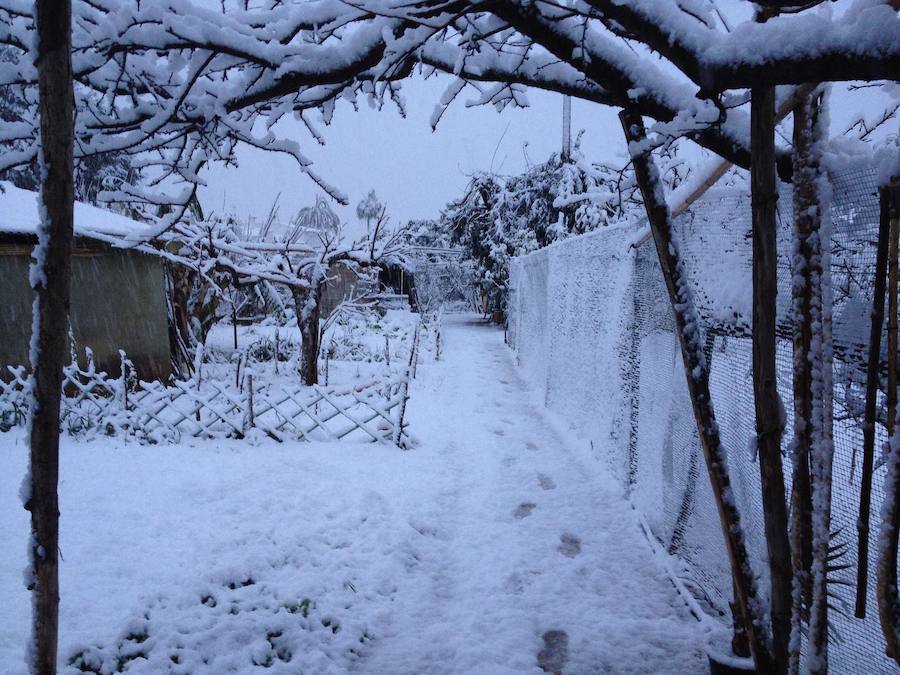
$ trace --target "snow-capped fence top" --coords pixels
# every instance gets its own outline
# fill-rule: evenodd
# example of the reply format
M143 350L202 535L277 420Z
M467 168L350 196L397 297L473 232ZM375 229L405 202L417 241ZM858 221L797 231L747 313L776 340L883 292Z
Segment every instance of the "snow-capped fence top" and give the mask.
M276 440L350 440L405 443L403 415L412 365L402 377L343 387L258 384L249 374L241 385L212 379L174 381L168 385L158 382L138 382L128 360L122 355L122 377L112 377L96 370L88 351L87 366L83 369L75 362L66 367L63 384L65 395L61 403L61 422L64 431L74 435L126 435L150 443L178 442L183 436L202 438L228 437L243 438L252 434L264 434ZM8 382L0 381L0 431L26 423L30 401L28 376L25 368L8 366ZM413 352L411 365L417 356Z

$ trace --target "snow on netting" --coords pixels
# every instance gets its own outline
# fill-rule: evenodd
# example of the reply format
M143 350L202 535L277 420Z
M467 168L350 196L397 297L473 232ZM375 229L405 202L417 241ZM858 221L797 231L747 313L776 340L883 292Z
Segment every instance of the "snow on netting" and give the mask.
M604 460L619 479L663 546L683 564L682 580L708 613L730 621L731 578L718 518L694 422L672 315L652 240L631 249L638 228L602 230L568 240L512 261L509 312L509 340L528 379L546 394L546 405L565 415L590 442L598 459ZM891 661L886 658L874 594L877 535L885 468L877 461L873 484L868 612L864 621L853 617L857 555L856 520L859 506L864 388L879 211L874 170L854 168L832 176L832 270L834 290L834 476L832 528L837 531L835 542L848 544L842 562L851 564L840 576L851 584L831 586L837 611L830 613L836 637L830 650L834 672L856 672L864 662L866 672L895 672ZM755 569L768 589L759 471L753 438L755 424L751 372L751 228L749 195L734 189L713 189L677 219L675 228L701 314L707 354L711 361L711 390ZM783 186L779 202L778 387L788 415L783 444L786 478L790 478L789 446L793 427L789 260L792 214L790 186ZM878 427L876 449L886 441L883 427Z

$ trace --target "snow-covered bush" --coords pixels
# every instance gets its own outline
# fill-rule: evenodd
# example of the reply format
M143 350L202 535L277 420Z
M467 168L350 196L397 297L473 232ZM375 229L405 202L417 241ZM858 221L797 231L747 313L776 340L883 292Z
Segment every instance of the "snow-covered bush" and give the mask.
M447 204L437 225L449 234L450 243L463 247L466 256L472 263L474 280L481 291L485 309L505 311L510 257L529 253L573 234L580 234L608 224L634 205L629 201L624 202L616 187L616 174L605 167L592 165L585 161L576 147L572 160L563 160L556 155L518 175L506 176L485 172L474 175L461 198Z

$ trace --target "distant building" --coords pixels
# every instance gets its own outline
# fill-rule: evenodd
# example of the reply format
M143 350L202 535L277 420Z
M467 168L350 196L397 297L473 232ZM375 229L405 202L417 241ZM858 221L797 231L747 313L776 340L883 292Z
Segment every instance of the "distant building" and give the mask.
M162 259L127 248L128 240L147 233L147 226L120 215L81 203L75 203L75 241L73 253L70 319L75 348L81 362L86 346L92 350L97 368L117 377L120 372L120 349L125 351L142 380L165 379L171 374L171 353L167 314L165 269ZM28 365L33 293L29 285L29 265L39 220L37 194L0 181L0 378L6 374L6 365Z

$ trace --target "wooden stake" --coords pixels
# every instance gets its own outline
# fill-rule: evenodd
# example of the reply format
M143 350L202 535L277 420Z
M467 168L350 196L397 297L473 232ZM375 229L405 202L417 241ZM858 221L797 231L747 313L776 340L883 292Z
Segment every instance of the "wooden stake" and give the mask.
M898 346L898 249L900 245L898 241L900 226L897 217L896 208L889 208L890 215L889 220L888 279L887 352L887 390L886 394L887 412L886 426L889 436L893 437L897 410L897 368ZM885 188L895 191L900 188Z
M829 561L832 472L832 363L829 235L822 227L824 206L819 187L824 176L820 166L820 144L825 133L819 118L825 90L816 90L794 112L794 256L792 293L793 303L795 437L792 450L793 472L791 551L793 573L791 626L792 634L789 667L792 673L799 673L803 607L807 606L809 615L808 664L810 674L825 674L828 669L828 605L827 572Z
M248 424L251 429L255 426L254 405L253 373L252 372L247 374L248 392Z
M31 354L38 356L32 364L31 382L33 395L30 434L30 463L27 481L25 508L31 512L31 530L28 548L30 568L26 581L33 594L32 632L27 650L29 671L35 674L51 674L57 671L57 649L59 594L58 563L59 517L58 485L59 463L60 404L64 367L68 353L69 306L74 194L73 163L73 93L71 51L71 0L38 0L35 4L36 45L40 131L39 161L41 180L42 217L38 233L39 246L43 249L31 275L36 296Z
M880 553L877 570L877 585L876 589L881 627L886 643L886 653L900 665L900 596L898 592L897 566L898 562L898 544L900 540L900 456L900 446L896 437L892 437L887 464L888 470L885 480L885 501L880 542ZM897 237L900 230L900 182L896 178L891 185L881 189L882 217L887 212L890 233L895 254L890 264L894 267L894 280L888 284L893 286L891 299L892 311L888 324L897 322L897 281L896 260ZM896 407L897 359L896 344L888 356L888 379L893 382L893 400ZM894 420L889 420L890 428L894 426Z
M791 544L794 585L792 593L792 631L797 638L789 655L789 668L792 673L799 672L801 652L799 639L803 617L801 608L811 604L810 572L812 563L812 507L809 462L809 453L812 441L813 394L812 389L812 364L809 357L812 346L812 316L813 272L811 261L816 257L814 231L818 233L819 219L811 217L813 212L809 210L814 200L814 187L809 180L798 180L794 188L794 263L791 271L795 278L803 278L804 284L792 283L793 333L793 379L794 435L792 446ZM811 152L812 141L808 105L800 104L795 111L793 137L795 178L803 169L804 158Z
M877 403L880 374L881 339L884 320L884 305L886 290L886 278L890 231L890 203L888 190L882 189L880 193L880 220L875 272L873 303L870 328L870 346L868 358L863 433L863 462L861 476L859 515L857 521L858 538L857 565L857 577L855 614L857 618L865 618L867 605L869 530Z
M753 265L753 381L757 440L766 538L771 580L771 606L773 637L773 652L777 673L787 672L787 656L791 622L791 589L792 571L788 533L788 519L781 451L782 421L782 404L777 390L776 351L777 239L776 205L777 199L774 133L775 129L774 87L760 87L752 89L751 112L751 166Z

